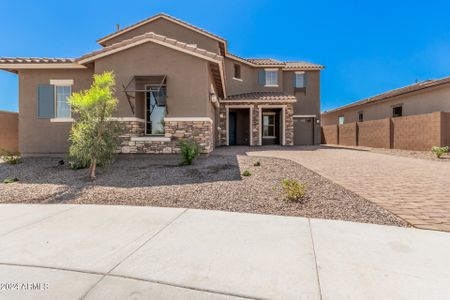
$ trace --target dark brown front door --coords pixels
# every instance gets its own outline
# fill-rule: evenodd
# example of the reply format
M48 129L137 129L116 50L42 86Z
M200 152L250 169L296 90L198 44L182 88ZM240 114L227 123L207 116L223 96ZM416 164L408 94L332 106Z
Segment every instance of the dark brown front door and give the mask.
M314 143L314 127L313 129L314 123L314 119L312 118L294 118L294 144L297 145L313 145Z

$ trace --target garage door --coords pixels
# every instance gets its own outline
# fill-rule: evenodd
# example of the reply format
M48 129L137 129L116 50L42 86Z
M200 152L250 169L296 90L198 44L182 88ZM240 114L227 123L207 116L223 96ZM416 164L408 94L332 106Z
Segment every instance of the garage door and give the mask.
M313 118L294 118L294 144L297 145L312 145L314 144L313 139L314 134L313 130L314 130L313 126L314 122L313 123Z

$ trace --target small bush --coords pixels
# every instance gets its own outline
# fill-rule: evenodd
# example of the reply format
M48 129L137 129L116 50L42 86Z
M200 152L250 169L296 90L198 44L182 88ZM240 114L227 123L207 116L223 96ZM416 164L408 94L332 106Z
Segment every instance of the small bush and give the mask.
M258 161L254 163L254 166L261 166L261 165L260 161Z
M303 184L298 182L298 181L290 179L284 179L282 182L282 188L284 193L285 193L287 200L294 201L299 201L306 196L306 186Z
M82 162L81 160L71 159L68 162L69 168L73 169L74 170L84 169L88 167L88 162Z
M19 179L14 177L15 178L11 177L8 177L4 179L3 182L5 184L7 184L17 182L19 181Z
M182 162L181 164L184 165L191 165L194 159L199 156L200 152L200 148L198 144L194 141L190 140L186 141L184 141L180 142L180 146Z
M449 153L449 147L447 146L443 147L432 147L431 151L435 154L437 158L441 158L442 155Z
M252 175L250 171L246 170L242 173L242 176L248 177Z
M20 153L14 153L4 149L1 149L0 152L0 156L6 163L13 164L17 164L21 162L21 157Z

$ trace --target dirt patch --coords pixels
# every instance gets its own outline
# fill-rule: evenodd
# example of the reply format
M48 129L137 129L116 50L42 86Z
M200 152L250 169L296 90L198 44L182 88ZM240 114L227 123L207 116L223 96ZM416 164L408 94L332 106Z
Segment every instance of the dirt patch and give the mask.
M111 166L100 171L98 179L92 182L85 178L86 170L71 170L66 166L58 166L58 158L50 158L34 157L24 158L23 163L15 166L0 163L0 179L7 177L17 177L21 181L17 183L0 185L0 202L33 203L79 203L141 205L222 210L240 212L321 218L403 226L408 226L405 222L387 211L313 172L291 161L273 158L253 157L239 155L218 155L202 156L191 166L179 166L179 157L170 155L138 156L122 156ZM288 178L297 180L307 185L307 195L304 203L291 202L284 200L281 189L281 181ZM253 176L247 177L240 176L244 170L249 170ZM258 160L262 166L253 166Z

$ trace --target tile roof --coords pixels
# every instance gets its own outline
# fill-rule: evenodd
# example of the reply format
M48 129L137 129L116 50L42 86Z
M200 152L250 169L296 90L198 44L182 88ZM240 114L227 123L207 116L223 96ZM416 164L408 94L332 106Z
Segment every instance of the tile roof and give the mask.
M209 58L219 60L223 57L217 54L198 47L195 45L184 43L168 37L150 32L116 43L85 55L75 60L82 63L87 59L92 58L98 55L103 54L107 55L108 52L113 52L120 51L120 48L127 48L127 46L140 42L144 43L147 41L156 41L181 50L185 50L194 54L199 54Z
M374 103L389 99L394 97L416 92L426 89L450 83L450 76L444 78L433 80L427 80L423 81L404 87L392 90L372 97L366 98L362 100L337 108L329 111L325 111L324 114L338 111L371 103Z
M285 64L284 62L269 58L251 58L247 59L244 59L256 65L277 65L284 66Z
M0 64L9 64L7 63L16 64L32 64L34 63L39 64L46 63L44 64L59 63L74 63L75 60L71 58L48 58L26 57L0 57Z
M164 18L181 24L187 27L189 27L195 30L202 32L202 33L223 41L223 43L227 41L223 38L201 28L169 15L164 13L160 13L156 15L151 17L150 17L132 25L126 27L118 31L112 33L101 38L96 41L100 43L109 39L113 37L121 34L132 29L146 24L150 22L159 18Z
M243 58L228 52L226 56L233 59L249 64L256 67L261 66L266 66L281 67L286 70L320 70L326 68L322 65L306 62L302 61L292 62L285 62L277 60L270 58Z
M298 61L296 62L285 62L285 69L299 69L297 68L306 69L324 69L324 66L322 65L311 63L302 61Z
M297 100L295 96L286 94L281 92L254 92L250 93L246 93L242 94L230 95L225 99L222 100L228 101L245 100L266 101L274 100L279 101L292 101Z

